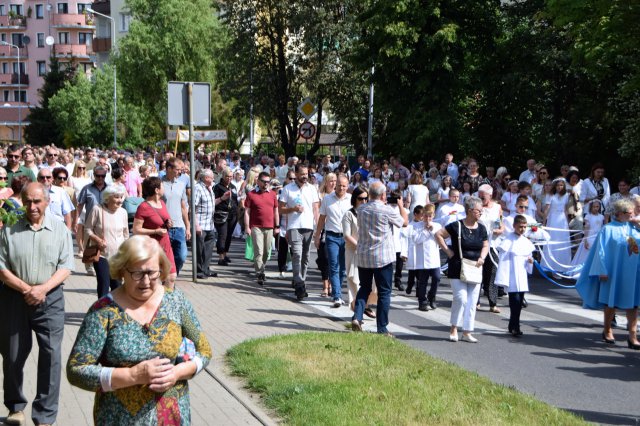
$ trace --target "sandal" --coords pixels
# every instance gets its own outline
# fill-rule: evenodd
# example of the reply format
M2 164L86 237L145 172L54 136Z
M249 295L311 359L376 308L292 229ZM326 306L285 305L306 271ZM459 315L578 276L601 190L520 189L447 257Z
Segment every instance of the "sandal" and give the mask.
M372 318L376 318L376 315L374 311L370 308L366 308L364 311L364 314L369 317Z
M329 296L328 291L328 289L323 289L322 294L321 292L321 297L327 297Z
M490 307L489 311L493 313L499 313L501 312L499 308L497 306L494 306Z

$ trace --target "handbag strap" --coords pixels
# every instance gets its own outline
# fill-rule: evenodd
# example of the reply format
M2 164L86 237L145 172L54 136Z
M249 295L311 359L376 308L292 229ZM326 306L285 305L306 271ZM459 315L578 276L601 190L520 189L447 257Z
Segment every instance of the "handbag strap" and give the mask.
M462 262L463 255L462 257L461 242L461 228L462 230L461 220L459 220L458 223L458 243L459 255Z
M164 225L166 219L164 219L162 215L161 216L160 211L161 210L157 209L147 201L145 199L145 203L147 203L161 219L161 221Z

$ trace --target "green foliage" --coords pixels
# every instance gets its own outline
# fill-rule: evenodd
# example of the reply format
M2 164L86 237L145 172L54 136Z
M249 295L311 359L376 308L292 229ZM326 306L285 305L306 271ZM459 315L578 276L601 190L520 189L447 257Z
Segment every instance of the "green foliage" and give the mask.
M31 124L25 127L24 131L26 142L31 145L44 145L53 144L60 146L63 141L63 134L60 126L53 116L52 112L49 107L49 100L60 90L64 87L65 83L73 79L75 72L74 68L69 68L61 69L57 58L51 56L50 61L50 71L44 75L42 87L38 91L40 98L40 105L30 108L29 113L25 120Z
M106 65L103 69L95 70L90 81L83 73L78 75L54 96L50 100L49 106L57 122L61 125L64 135L65 145L78 146L90 145L95 146L111 146L113 142L113 69ZM120 143L132 146L144 146L146 142L144 137L146 124L149 120L143 109L123 101L122 88L118 85L118 108L117 113L118 133L117 138Z
M132 17L129 33L120 41L115 59L118 69L118 77L125 91L125 98L129 103L140 107L149 120L149 127L144 131L157 139L163 138L166 123L167 93L167 85L169 81L210 82L214 88L217 52L225 42L225 36L219 24L211 0L129 0L127 4ZM219 110L218 105L214 105L213 112Z

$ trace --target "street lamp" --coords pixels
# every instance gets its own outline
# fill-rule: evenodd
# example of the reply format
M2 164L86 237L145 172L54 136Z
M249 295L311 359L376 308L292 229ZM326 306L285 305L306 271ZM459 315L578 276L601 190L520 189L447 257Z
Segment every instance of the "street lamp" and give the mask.
M117 147L117 76L116 65L117 64L113 63L113 77L114 81L113 94L114 113L113 122L113 147ZM110 20L112 27L111 35L112 45L111 47L113 52L115 52L116 41L115 36L115 21L113 17L103 14L94 10L89 7L86 7L87 12L97 15Z
M15 48L17 49L18 76L18 85L22 84L21 83L21 77L20 54L20 47L16 45L9 43L5 41L0 41L0 44ZM18 105L18 118L19 122L18 135L19 143L22 144L22 110L20 105ZM21 92L19 87L18 89L18 98L19 104L21 101Z

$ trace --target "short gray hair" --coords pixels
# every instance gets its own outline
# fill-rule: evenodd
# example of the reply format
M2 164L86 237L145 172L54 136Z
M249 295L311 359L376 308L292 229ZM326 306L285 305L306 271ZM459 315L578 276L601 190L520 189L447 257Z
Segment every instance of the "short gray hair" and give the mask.
M204 181L204 178L208 176L209 177L213 178L214 177L214 173L213 170L209 169L201 169L200 172L199 179L200 181Z
M474 196L470 196L465 199L464 204L465 211L473 210L478 204L482 205L482 200L479 198Z
M625 199L620 199L612 204L612 209L614 216L616 216L621 213L628 211L630 211L633 213L635 207L633 202L629 200Z
M103 191L102 190L101 196L102 204L107 204L113 196L125 196L125 191L124 186L120 185L107 185Z
M381 199L382 195L386 192L386 188L382 182L375 182L369 186L369 197L372 199Z

